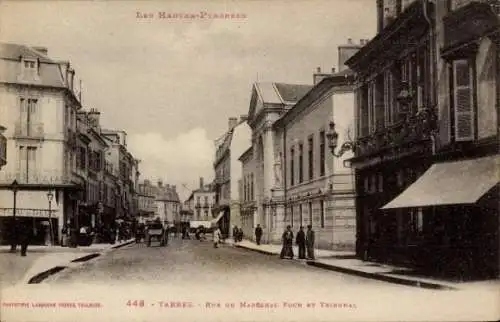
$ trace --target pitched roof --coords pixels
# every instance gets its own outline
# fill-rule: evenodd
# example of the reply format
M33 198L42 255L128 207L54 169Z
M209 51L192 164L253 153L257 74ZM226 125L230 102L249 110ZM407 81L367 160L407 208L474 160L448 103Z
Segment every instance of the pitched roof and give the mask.
M313 87L312 85L296 84L276 83L260 82L254 84L255 88L263 103L280 104L288 104L297 102L301 98Z
M66 88L61 69L59 64L43 54L29 47L24 45L5 43L0 43L0 70L2 71L0 74L0 82L15 83L24 83L35 84L43 86ZM39 75L37 79L23 80L19 79L19 64L21 55L26 58L37 59L39 60Z
M24 45L20 44L6 43L0 43L0 58L13 59L18 60L22 56L28 58L37 59L41 62L46 63L55 63L55 61L40 52L36 51L34 48Z

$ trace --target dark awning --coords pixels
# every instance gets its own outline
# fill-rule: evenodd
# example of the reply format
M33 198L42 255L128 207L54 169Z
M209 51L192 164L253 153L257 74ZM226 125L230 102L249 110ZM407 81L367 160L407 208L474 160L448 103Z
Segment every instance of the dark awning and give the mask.
M499 182L500 166L500 160L499 156L492 156L475 159L442 163L432 165L427 171L403 192L390 202L380 209L387 209L433 206L459 204L474 204L485 194Z

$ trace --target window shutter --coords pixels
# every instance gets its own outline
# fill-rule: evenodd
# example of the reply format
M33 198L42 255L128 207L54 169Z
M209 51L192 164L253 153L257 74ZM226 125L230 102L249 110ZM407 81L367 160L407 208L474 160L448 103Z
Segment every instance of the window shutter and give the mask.
M474 139L474 122L473 107L471 69L467 60L459 60L454 62L454 99L455 121L455 141L469 141Z

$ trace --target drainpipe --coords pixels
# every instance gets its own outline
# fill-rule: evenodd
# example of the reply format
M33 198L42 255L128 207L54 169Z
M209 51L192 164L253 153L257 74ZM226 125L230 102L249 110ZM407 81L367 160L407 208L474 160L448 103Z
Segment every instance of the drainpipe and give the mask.
M436 43L435 26L430 19L427 12L429 3L429 0L425 0L422 2L423 6L423 14L425 19L430 26L429 53L429 59L428 70L430 78L430 82L429 86L430 90L429 92L430 96L428 103L435 109L437 108L436 99L437 96L436 93L437 90L435 84L436 65L437 63L436 58L434 54ZM433 157L436 153L436 132L430 134L432 148L431 146Z

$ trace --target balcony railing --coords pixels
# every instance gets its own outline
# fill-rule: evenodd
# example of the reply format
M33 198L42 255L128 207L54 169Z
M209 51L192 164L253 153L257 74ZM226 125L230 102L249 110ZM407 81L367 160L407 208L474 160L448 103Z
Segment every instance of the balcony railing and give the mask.
M71 176L63 174L62 171L33 171L33 173L11 172L6 172L0 171L0 184L11 184L15 179L20 184L67 184L71 183Z
M436 125L437 119L432 109L422 109L419 113L393 125L389 126L367 136L362 137L357 140L355 146L356 156L361 156L373 154L388 149L409 145L419 141L430 139L436 129Z
M458 9L467 5L473 2L482 3L490 5L492 10L497 14L500 14L500 5L498 1L499 0L452 0L451 2L452 10Z
M29 123L31 124L23 123L17 123L15 124L14 133L14 137L17 138L43 139L45 134L44 131L44 124L42 123Z

